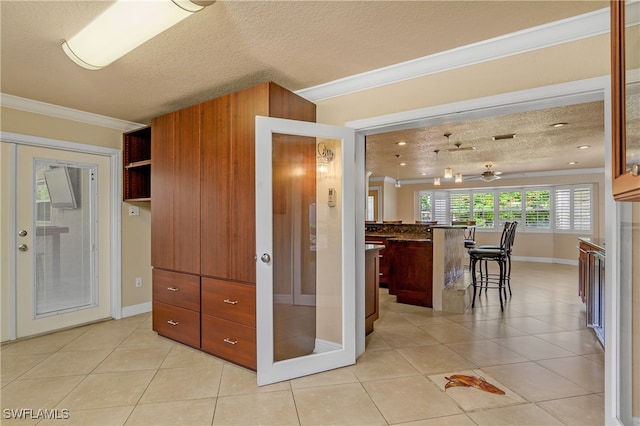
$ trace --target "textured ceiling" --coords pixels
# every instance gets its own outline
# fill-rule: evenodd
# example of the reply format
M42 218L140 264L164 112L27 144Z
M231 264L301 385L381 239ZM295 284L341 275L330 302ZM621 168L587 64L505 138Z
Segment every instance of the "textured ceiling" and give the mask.
M146 123L153 117L265 81L273 81L293 91L318 85L342 78L607 7L608 1L218 1L141 46L103 70L89 71L79 67L67 58L59 45L63 39L71 37L109 6L110 1L2 1L0 5L1 89L3 93L130 121ZM480 174L488 162L504 173L574 167L603 167L603 114L601 102L507 117L498 117L369 137L367 167L377 175L396 176L395 153L408 163L400 172L402 179L432 177L442 168L450 166L467 176ZM450 153L444 150L456 142L477 147L475 151ZM501 133L516 133L516 140L495 142L489 137ZM570 122L566 128L554 129L547 125L557 121ZM401 138L409 144L401 149L394 144ZM575 147L589 143L593 148L582 151ZM578 161L578 166L565 165L569 158ZM449 145L443 134L452 133ZM436 159L433 149L442 150Z
M1 85L4 93L136 122L148 122L150 118L214 97L269 80L295 91L349 76L607 7L608 1L274 1L218 1L144 44L103 70L89 71L79 67L68 59L59 45L63 39L71 37L109 6L109 1L4 1L0 2L1 28Z
M492 164L492 170L502 172L504 177L516 173L572 169L596 168L604 166L604 117L603 102L599 101L454 123L447 123L423 128L399 131L367 136L367 169L373 172L372 177L387 176L403 180L442 177L444 168L451 167L454 173L459 172L466 178L480 175L488 164ZM493 140L493 136L515 134L513 139ZM550 125L563 122L568 125L557 128ZM458 142L463 149L454 151ZM587 150L577 148L589 144ZM397 142L406 142L401 147ZM448 139L443 135L451 133ZM397 166L404 161L405 166ZM395 155L401 155L398 161Z

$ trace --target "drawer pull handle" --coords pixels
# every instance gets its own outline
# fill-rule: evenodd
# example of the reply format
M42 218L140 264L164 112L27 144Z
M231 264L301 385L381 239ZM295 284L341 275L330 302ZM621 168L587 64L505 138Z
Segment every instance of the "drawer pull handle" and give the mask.
M178 292L179 290L179 288L169 287L168 286L167 290L173 292Z
M379 273L379 276L383 276L384 274L383 273Z
M236 300L224 299L224 303L231 304L231 305L235 305L239 302Z
M235 345L239 342L236 340L232 340L228 338L224 338L224 342L232 345Z
M167 323L173 326L176 326L180 323L172 320L168 320Z

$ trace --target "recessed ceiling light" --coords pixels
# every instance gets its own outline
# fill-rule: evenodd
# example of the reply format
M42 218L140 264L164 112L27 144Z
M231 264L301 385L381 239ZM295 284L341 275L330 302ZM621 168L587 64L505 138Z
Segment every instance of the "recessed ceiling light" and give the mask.
M566 125L568 125L568 123L564 122L559 122L557 123L551 124L550 127L558 128L562 127Z
M577 147L579 148L577 149L587 149L591 147L590 145L582 145Z
M570 165L574 165L579 163L577 161L573 161L568 163Z
M397 145L402 146L406 145L406 142L402 141L398 142L397 141Z
M426 172L422 172L421 174L422 176L426 176L428 174Z
M406 166L406 163L405 162L401 162L400 165L401 166Z

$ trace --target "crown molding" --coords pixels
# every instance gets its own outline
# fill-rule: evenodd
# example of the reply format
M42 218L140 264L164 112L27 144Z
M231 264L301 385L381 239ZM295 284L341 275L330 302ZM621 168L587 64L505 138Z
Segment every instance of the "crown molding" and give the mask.
M43 102L20 97L4 93L0 93L0 104L5 107L48 116L79 122L91 125L115 129L125 132L137 129L146 126L142 124L113 118L83 111Z
M446 51L351 76L294 92L310 101L315 102L395 83L502 58L608 33L610 29L609 8L605 8L596 11L486 40Z

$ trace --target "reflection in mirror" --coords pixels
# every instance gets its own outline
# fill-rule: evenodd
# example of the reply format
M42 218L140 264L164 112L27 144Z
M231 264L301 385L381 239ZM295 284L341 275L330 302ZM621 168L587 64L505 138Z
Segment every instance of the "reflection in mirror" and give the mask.
M340 141L279 134L274 134L272 150L273 238L273 299L274 361L282 361L343 348L341 313L342 309L341 220L340 204L330 198L330 191L340 191L341 174L338 169L339 161L334 161L334 155L340 155Z

